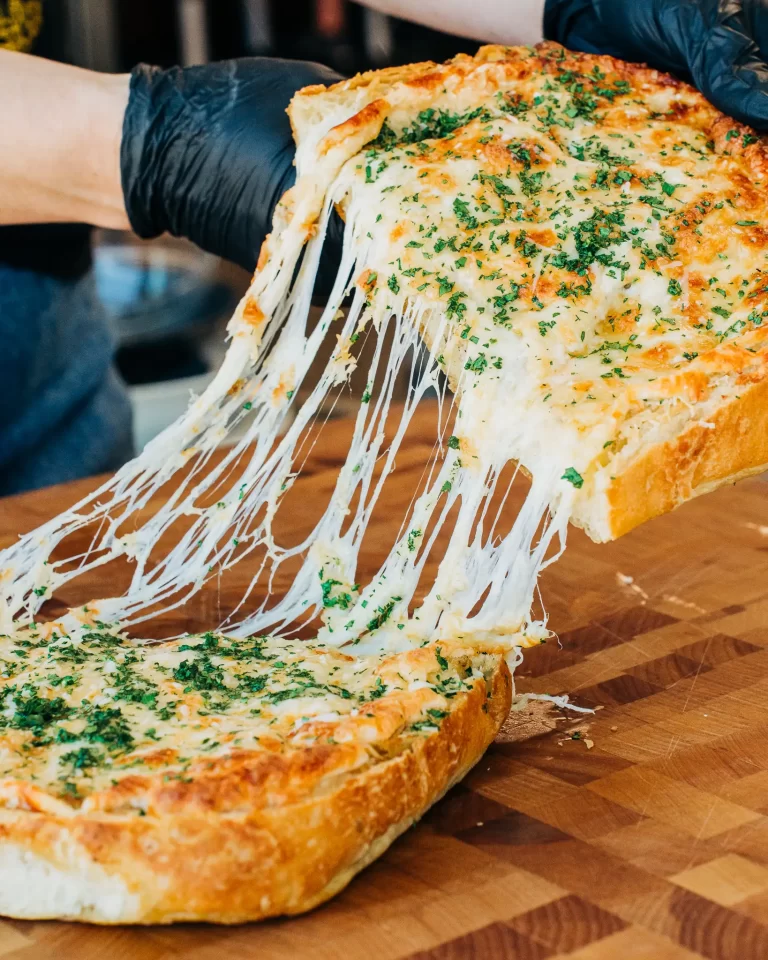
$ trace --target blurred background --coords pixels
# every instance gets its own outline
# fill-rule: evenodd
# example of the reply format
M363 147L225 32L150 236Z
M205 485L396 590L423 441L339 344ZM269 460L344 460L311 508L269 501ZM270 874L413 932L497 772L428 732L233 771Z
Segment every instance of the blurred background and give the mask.
M37 52L45 56L47 39L65 37L66 59L83 67L112 72L128 71L140 61L166 66L177 64L186 66L218 59L254 55L316 60L328 64L346 76L368 69L428 59L441 61L461 51L474 52L478 44L366 10L347 0L65 0L46 6L46 16ZM185 409L191 393L199 393L211 379L225 348L225 325L250 278L238 268L203 253L191 245L165 237L146 244L129 235L101 232L96 236L95 257L99 289L115 327L119 343L118 366L128 384L134 411L135 440L139 449ZM351 393L347 402L336 400L334 414L342 414L358 406ZM316 366L322 370L325 358L319 355Z

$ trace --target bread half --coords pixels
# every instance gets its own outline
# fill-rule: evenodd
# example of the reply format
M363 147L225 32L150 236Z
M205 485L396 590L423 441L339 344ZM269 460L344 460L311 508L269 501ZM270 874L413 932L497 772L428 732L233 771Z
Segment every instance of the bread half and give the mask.
M501 176L507 197L519 197L520 153L507 154L509 140L522 142L541 191L517 221L508 217L498 231L518 229L551 237L538 248L549 255L549 274L531 283L535 270L517 276L520 309L530 307L530 329L520 327L529 354L543 347L572 355L618 343L615 353L605 349L606 367L582 374L570 368L572 394L557 405L542 377L525 417L537 417L537 434L548 433L553 449L568 443L582 453L597 436L601 441L577 471L581 484L574 497L572 520L597 541L610 540L696 496L768 468L768 284L763 282L768 246L768 151L754 131L722 115L693 88L665 74L609 57L572 53L549 43L535 48L483 47L475 57L460 55L444 64L424 63L364 74L329 88L312 87L298 93L289 110L299 148L310 152L329 128L340 130L375 104L377 131L386 122L395 154L360 152L351 162L376 170L380 157L408 158L402 143L417 141L416 127L424 124L432 158L409 148L413 160L399 166L405 184L409 166L446 172L446 193L459 189L476 221L495 199L486 176ZM626 262L621 284L615 284L605 263L593 262L588 269L552 269L555 250L573 259L572 245L549 216L586 196L595 207L626 210L626 223L636 225L615 258ZM463 372L472 347L461 322L445 324L447 295L437 296L429 289L418 297L435 301L421 323L425 342L444 358L448 378L455 391L477 383ZM590 288L573 307L583 307L590 319L569 331L549 319L536 331L536 311L569 302L562 290ZM449 124L442 145L429 116L474 117L473 110L500 102L507 103L508 132L501 134L481 117L457 126ZM393 238L390 262L421 266L420 254L404 248L423 245L405 220L403 243ZM433 222L462 241L467 223L451 222L444 206ZM564 171L580 164L579 194L565 194ZM474 177L465 176L459 162L474 152L480 159ZM535 474L536 459L519 450L520 463ZM637 327L624 320L623 303L637 313ZM602 376L612 377L613 398L607 398ZM508 270L515 252L509 249L501 266ZM476 332L483 341L491 328L487 325ZM461 282L439 263L449 281ZM551 413L542 414L542 401L549 401ZM512 325L524 323L517 312Z
M62 919L104 924L160 924L178 921L207 921L229 924L306 911L333 896L412 824L479 760L506 717L511 701L511 677L502 654L482 654L446 644L367 660L271 643L266 671L289 667L288 689L275 676L259 694L216 715L218 693L204 698L199 690L171 682L153 709L170 697L175 717L162 725L146 704L121 704L122 717L134 741L131 750L104 758L109 768L86 769L72 793L60 777L74 746L60 747L61 729L74 732L64 738L103 749L91 726L77 724L80 696L87 690L92 663L80 664L85 674L68 719L38 731L31 766L9 764L9 752L1 747L6 776L0 779L0 914L23 919ZM295 694L297 678L326 671L330 660L337 683L295 699L281 699L281 689ZM151 647L152 664L191 662L177 643ZM242 686L241 662L217 654L213 665ZM204 723L219 731L212 752L196 731ZM133 669L153 683L153 666L140 661ZM237 747L231 735L234 726L249 744ZM0 739L5 746L18 731L8 730Z

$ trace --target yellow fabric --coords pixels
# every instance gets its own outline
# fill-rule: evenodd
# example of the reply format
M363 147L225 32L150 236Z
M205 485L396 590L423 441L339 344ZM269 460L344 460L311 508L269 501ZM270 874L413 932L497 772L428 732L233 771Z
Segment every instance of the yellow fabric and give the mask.
M41 30L42 24L42 0L8 0L4 3L0 0L0 48L25 52L31 49Z

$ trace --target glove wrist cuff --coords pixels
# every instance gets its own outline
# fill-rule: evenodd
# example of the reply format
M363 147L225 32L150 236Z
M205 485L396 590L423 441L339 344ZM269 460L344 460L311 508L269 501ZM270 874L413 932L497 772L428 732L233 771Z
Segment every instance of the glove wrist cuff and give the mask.
M169 230L169 220L160 188L163 154L162 137L158 143L157 133L162 129L164 113L166 109L166 96L159 90L168 81L162 68L139 63L131 72L129 101L124 116L120 153L121 180L126 210L133 231L141 238L151 239Z

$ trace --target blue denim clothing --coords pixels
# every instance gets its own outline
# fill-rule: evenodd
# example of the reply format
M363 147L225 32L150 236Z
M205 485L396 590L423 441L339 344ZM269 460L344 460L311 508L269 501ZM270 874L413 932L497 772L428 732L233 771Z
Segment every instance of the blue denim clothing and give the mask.
M78 278L64 278L0 263L0 496L66 481L116 468L132 455L131 416L127 392L113 366L114 344L91 270Z

